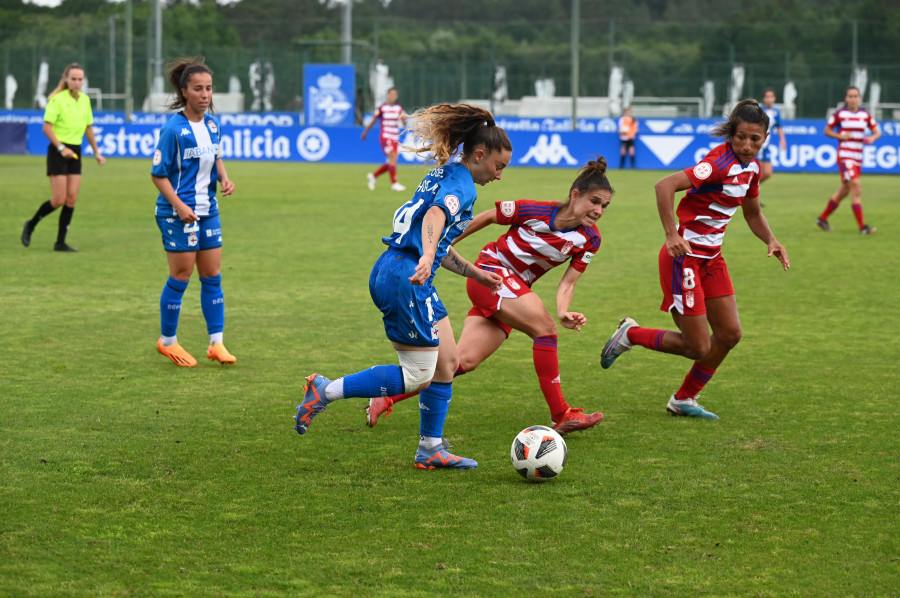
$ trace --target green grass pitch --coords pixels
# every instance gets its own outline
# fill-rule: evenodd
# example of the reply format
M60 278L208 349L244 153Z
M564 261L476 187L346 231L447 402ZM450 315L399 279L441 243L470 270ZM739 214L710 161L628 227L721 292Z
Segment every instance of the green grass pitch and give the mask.
M890 596L900 587L900 437L898 425L900 334L900 206L893 177L863 175L865 217L879 231L869 238L858 235L848 204L832 216L830 235L813 225L839 177L777 173L763 188L764 212L793 261L786 274L737 215L727 234L725 252L734 281L745 335L703 393L703 403L723 418L717 422L671 419L663 409L691 362L637 348L606 371L599 367L599 349L623 315L652 327L672 327L659 305L656 256L663 239L651 188L666 172L610 171L616 195L600 223L603 247L578 285L572 308L589 318L583 332L560 331L561 383L570 403L607 416L596 429L568 437L569 462L559 479L543 485L527 484L510 467L509 444L523 426L549 423L531 363L530 341L518 333L476 372L458 379L445 432L457 452L481 463L474 471L418 471L413 466L419 420L414 400L400 405L374 429L365 428L362 399L334 403L301 438L291 428L304 376L314 371L333 376L396 360L366 286L394 210L410 195L365 188L366 166L229 162L237 193L220 201L224 233L223 288L226 295L226 345L239 359L230 369L205 360L206 336L195 275L185 295L178 340L202 362L195 369L180 369L156 353L159 296L168 272L155 223L149 161L111 160L103 168L88 160L69 238L79 254L54 254L56 213L40 224L27 250L18 242L22 224L49 195L43 158L0 156L0 596L676 596ZM480 193L477 212L502 199L564 199L576 169L527 169L514 166ZM443 270L436 283L458 334L468 307L463 279ZM501 229L495 226L458 246L469 259ZM535 286L551 309L560 272L553 272ZM425 169L404 165L400 179L411 190Z

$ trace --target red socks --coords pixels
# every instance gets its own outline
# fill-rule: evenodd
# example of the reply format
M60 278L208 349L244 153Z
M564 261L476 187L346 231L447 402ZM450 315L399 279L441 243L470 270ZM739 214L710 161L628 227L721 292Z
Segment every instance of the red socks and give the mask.
M373 176L377 178L379 176L385 172L388 172L390 169L389 165L385 163L380 166L373 174Z
M533 360L540 387L550 410L552 418L556 420L562 417L569 408L561 390L559 375L559 367L557 347L558 340L556 335L548 335L535 338L533 346Z
M864 226L863 211L861 204L852 204L852 210L854 215L860 229Z
M694 362L693 366L685 378L681 387L675 394L676 400L683 400L697 397L696 396L709 381L715 373L716 370L707 368L699 364L699 362Z
M825 209L822 213L819 218L822 220L827 220L831 213L835 211L840 204L830 199Z
M645 328L637 326L630 328L627 332L627 336L632 345L636 345L656 351L661 351L661 343L666 330Z

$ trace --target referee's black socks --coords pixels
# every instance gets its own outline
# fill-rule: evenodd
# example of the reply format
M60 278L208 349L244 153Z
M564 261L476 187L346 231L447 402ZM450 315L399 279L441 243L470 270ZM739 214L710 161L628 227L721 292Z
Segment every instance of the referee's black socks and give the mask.
M30 222L30 228L33 230L42 219L56 209L52 205L50 199L40 206L38 210L33 217Z

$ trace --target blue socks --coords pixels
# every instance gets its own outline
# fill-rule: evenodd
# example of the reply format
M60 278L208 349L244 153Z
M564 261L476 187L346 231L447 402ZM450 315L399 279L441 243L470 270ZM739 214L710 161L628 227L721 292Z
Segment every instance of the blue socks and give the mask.
M162 292L160 300L161 332L162 336L171 337L176 336L177 329L183 295L188 285L188 281L182 281L169 277Z
M343 398L360 397L367 398L372 397L400 395L406 392L401 368L397 365L380 365L352 374L343 377Z
M200 277L201 289L200 296L202 312L206 321L208 332L210 335L223 332L224 328L225 313L224 306L224 295L221 289L221 273L215 276L206 278Z
M452 394L452 383L442 383L432 381L430 385L419 394L420 412L420 436L439 438L443 437L443 426L448 412Z

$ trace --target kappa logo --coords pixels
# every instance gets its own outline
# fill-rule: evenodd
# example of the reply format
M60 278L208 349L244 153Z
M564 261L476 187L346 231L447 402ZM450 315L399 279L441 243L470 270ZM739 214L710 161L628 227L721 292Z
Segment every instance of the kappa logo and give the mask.
M183 127L180 133L180 136L190 135L192 133L191 132L188 128L184 127Z
M569 165L573 165L577 164L577 160L572 157L567 146L562 143L562 137L558 134L553 134L549 136L545 134L541 134L535 144L531 146L525 156L519 160L519 164L525 164L532 160L536 163L542 165L548 164L557 165L564 161Z

